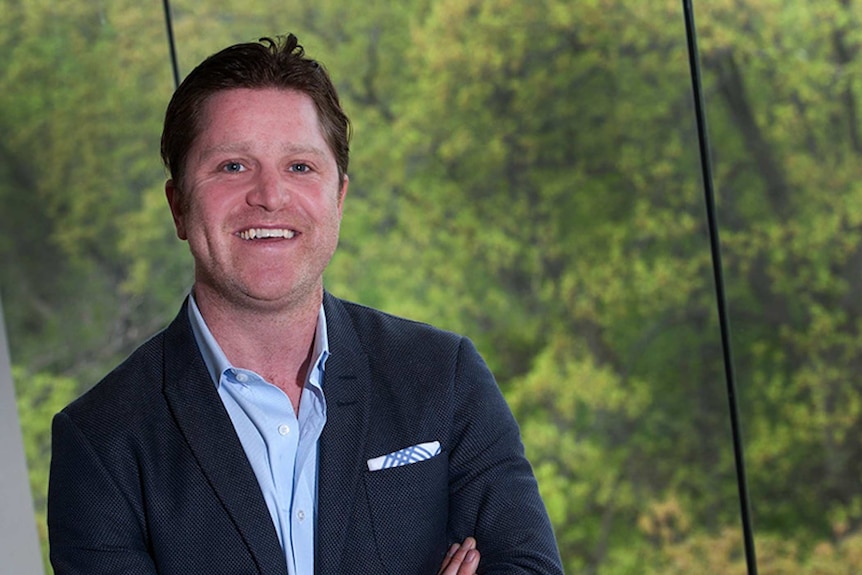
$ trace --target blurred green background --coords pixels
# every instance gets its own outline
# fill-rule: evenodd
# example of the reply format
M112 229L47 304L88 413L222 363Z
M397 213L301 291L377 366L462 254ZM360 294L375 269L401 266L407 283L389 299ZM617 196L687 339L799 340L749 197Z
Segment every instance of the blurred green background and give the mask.
M327 289L338 295L471 336L488 361L514 410L553 521L567 573L597 575L746 573L681 4L675 0L433 0L365 1L173 0L173 16L181 73L226 44L291 32L330 70L355 126L342 243L326 277ZM696 4L760 574L856 574L862 570L862 154L860 0L714 0ZM172 318L191 283L190 256L173 234L158 153L159 124L173 87L162 3L132 1L0 0L0 284L37 519L43 540L51 416Z

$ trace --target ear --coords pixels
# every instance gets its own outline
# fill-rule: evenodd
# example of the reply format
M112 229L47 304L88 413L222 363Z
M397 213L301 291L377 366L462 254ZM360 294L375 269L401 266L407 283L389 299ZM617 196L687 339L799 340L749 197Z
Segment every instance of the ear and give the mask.
M187 235L184 222L185 213L184 212L185 203L182 198L182 193L178 191L177 187L172 179L168 179L165 184L165 193L172 215L178 238L182 240L187 240Z
M338 197L337 204L338 209L339 219L342 217L344 200L348 190L349 178L346 173L343 177L342 183L338 193Z

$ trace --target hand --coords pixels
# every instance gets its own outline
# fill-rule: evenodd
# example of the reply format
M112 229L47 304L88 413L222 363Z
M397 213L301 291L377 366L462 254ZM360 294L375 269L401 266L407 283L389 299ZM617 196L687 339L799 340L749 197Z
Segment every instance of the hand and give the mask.
M471 537L467 537L462 544L454 543L449 549L437 575L475 575L479 562L480 554L476 546L476 540Z

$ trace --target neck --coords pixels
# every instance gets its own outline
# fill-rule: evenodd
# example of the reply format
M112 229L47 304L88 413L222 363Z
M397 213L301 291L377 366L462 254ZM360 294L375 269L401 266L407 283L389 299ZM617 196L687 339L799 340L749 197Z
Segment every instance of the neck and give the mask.
M205 288L195 285L195 300L208 327L231 364L237 367L254 371L286 392L297 409L311 359L322 297L322 289L306 301L287 306L236 305L217 296Z

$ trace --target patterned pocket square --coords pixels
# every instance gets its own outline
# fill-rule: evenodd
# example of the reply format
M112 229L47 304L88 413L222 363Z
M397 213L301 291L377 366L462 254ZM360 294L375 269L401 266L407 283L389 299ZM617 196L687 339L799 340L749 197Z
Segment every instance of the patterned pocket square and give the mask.
M389 454L374 458L367 461L369 471L375 471L388 468L401 466L426 460L439 454L441 450L440 445L438 441L419 444L396 451Z

